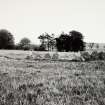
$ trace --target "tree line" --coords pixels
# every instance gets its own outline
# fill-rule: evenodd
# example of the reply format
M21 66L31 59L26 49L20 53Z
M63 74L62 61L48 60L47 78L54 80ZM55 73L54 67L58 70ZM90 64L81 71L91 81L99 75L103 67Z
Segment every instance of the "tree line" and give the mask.
M5 29L1 29L0 32L0 49L10 49L25 50L29 50L44 51L54 51L52 50L63 51L67 52L69 51L73 51L78 52L76 51L81 51L85 50L85 44L86 44L83 39L84 39L83 34L80 32L74 30L69 32L68 34L63 32L57 37L55 37L55 34L52 34L44 33L40 35L39 35L38 39L40 40L41 44L39 45L32 44L29 38L25 38L27 37L21 39L19 43L15 44L15 40L13 35L9 31Z

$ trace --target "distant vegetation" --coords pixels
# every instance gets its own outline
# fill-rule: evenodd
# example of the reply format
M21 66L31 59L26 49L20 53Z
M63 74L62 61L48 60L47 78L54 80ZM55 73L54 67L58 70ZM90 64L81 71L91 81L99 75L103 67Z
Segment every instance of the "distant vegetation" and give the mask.
M50 34L45 32L38 36L39 41L40 39L40 44L38 45L32 44L31 40L29 38L25 37L23 37L20 41L20 42L15 44L15 42L14 35L12 33L5 29L1 29L0 32L0 49L9 49L22 50L26 50L43 51L54 51L65 52L72 51L74 52L83 51L88 48L91 49L99 49L99 44L92 43L88 43L88 45L85 41L84 43L84 37L82 33L74 30L69 32L70 33L65 33L63 32L57 37L56 38L54 33Z
M0 49L14 49L15 45L14 42L14 38L12 34L7 30L3 29L1 29L0 32Z
M67 51L65 52L72 51L76 52L79 51L83 51L85 48L85 42L83 40L83 36L80 32L74 31L72 31L68 34L63 33L57 38L56 39L56 46L58 51Z

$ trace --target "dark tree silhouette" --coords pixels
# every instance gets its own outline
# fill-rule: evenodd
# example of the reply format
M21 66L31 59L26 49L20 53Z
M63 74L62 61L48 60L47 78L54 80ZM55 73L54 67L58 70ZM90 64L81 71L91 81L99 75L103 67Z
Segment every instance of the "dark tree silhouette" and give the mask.
M80 32L74 31L72 31L68 34L63 33L65 32L61 33L61 35L57 38L56 39L56 46L58 51L67 51L65 52L71 51L75 51L75 52L79 51L83 51L85 47L85 43L83 41L83 36Z
M49 35L47 32L46 35L45 33L47 47L48 51L51 51L52 49L52 52L55 46L55 41L54 34Z
M13 36L9 31L5 29L1 29L0 32L0 49L13 49L15 45L14 42L14 37Z
M41 43L40 48L41 46L41 49L45 50L46 48L46 44L45 40L46 38L44 34L42 34L37 38L40 39Z
M48 52L50 49L50 41L52 37L47 33L45 33L45 36L47 48Z
M45 33L40 35L38 38L40 39L41 43L41 45L40 45L42 49L49 50L47 51L53 50L55 45L54 34L51 34L51 35L45 32Z
M74 52L81 51L85 50L85 42L83 41L83 37L82 33L81 33L77 31L74 30L69 33L69 34L71 37L71 51L76 51Z
M63 31L60 36L57 38L56 39L56 46L58 51L66 51L66 52L71 50L71 39L69 35L64 33Z

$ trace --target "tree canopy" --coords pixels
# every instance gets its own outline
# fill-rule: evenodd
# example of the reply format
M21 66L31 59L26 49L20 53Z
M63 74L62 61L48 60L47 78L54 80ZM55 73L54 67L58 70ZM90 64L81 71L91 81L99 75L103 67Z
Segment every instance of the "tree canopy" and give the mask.
M65 52L72 51L76 51L74 52L79 51L83 51L85 47L85 44L83 40L83 36L80 32L76 31L72 30L74 31L72 31L68 34L64 33L64 32L60 34L61 35L57 38L56 39L56 46L58 51L67 51Z
M29 38L23 37L25 38L22 38L17 46L18 48L17 49L29 50L30 48L30 44L31 42Z
M13 36L9 31L5 29L1 29L0 32L0 49L13 49L15 45L14 42L14 37Z

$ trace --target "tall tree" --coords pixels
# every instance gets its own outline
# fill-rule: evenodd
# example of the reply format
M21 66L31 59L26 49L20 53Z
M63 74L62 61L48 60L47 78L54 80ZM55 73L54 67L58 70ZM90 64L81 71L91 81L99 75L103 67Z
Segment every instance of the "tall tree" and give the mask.
M42 34L37 38L40 39L41 43L40 47L41 45L41 48L46 49L46 44L45 40L46 38L44 34Z
M71 47L71 39L69 35L63 32L62 32L60 36L57 38L56 39L56 46L58 51L70 51Z
M71 37L71 48L72 46L71 51L83 51L85 48L85 42L83 41L83 37L82 33L81 33L77 31L74 30L69 33L69 34Z
M13 36L9 31L5 29L1 29L0 32L0 49L13 49L15 45L14 42L14 37Z
M41 47L43 47L47 50L49 50L47 51L53 50L55 42L54 38L54 34L51 34L51 35L45 32L45 33L39 36L38 38L40 39L41 43Z
M45 37L47 46L48 52L50 49L50 42L52 37L47 33L45 33Z
M67 51L65 52L72 51L83 51L85 47L85 44L83 40L83 35L79 32L75 31L71 31L69 34L63 33L65 32L61 33L61 35L57 38L56 39L56 46L59 52L60 51Z

